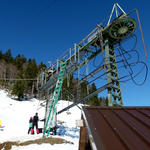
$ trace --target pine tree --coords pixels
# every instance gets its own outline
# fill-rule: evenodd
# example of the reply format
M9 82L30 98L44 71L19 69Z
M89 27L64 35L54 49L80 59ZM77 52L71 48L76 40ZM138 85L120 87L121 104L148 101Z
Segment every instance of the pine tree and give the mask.
M35 59L31 60L32 59L29 59L25 72L26 78L31 78L29 79L33 78L32 79L37 77L38 70L37 65Z
M20 80L16 81L16 82L14 86L12 91L12 95L17 95L19 100L21 100L19 99L24 97L25 83L23 80ZM18 79L23 79L23 69L22 71L20 70L17 76Z
M25 64L27 60L26 59L24 55L22 55L18 54L14 60L13 61L13 62L17 67L19 70L23 69L23 64Z
M104 98L106 97L101 97L99 98L100 106L108 106L108 97Z
M31 60L30 58L29 60L26 67L25 72L25 77L28 79L36 79L38 71L37 65L35 59ZM33 95L34 90L33 85L34 87L34 81L32 80L30 80L26 82L26 85L28 89L28 94L29 92L30 91Z
M72 101L70 100L74 100L73 99L72 95L74 95L74 89L75 89L73 81L73 75L70 75L67 79L67 77L63 80L62 91L61 96L62 94L62 99Z
M81 83L80 86L81 87L80 94L81 98L85 97L85 95L86 97L88 93L87 92L87 82L85 81Z
M68 96L67 97L68 93L65 91L68 90L67 85L67 79L66 77L63 81L61 93L62 97L63 100L67 100Z
M40 72L42 70L46 70L47 67L46 66L42 61L38 66L38 72Z
M0 61L3 57L3 55L1 49L0 52Z
M92 106L99 106L99 102L98 95L95 95L91 98L90 99L89 104ZM92 85L90 89L90 93L92 93L96 91L97 89L95 83L92 83Z
M85 81L81 83L80 86L80 98L83 98L88 95L88 83L89 82ZM89 104L89 101L87 100L82 103L84 104Z
M13 59L12 57L11 50L9 48L3 55L4 60L8 63L11 63Z

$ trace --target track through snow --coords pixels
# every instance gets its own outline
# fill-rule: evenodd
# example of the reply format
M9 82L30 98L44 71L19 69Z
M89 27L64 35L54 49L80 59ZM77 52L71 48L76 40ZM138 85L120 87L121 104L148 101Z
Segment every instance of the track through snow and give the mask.
M30 135L27 134L28 130L29 123L29 118L34 115L38 107L40 107L39 102L37 99L33 99L29 101L21 101L23 102L17 101L12 99L7 96L7 92L3 90L0 90L0 119L2 122L2 126L5 126L3 131L0 131L0 143L11 141L12 142L19 142L21 143L27 141L34 140L42 138L42 134L38 134ZM50 136L53 137L58 138L62 138L73 143L74 144L65 143L59 144L55 144L53 145L45 143L41 144L32 144L25 146L12 146L11 150L43 150L47 149L58 150L62 149L63 150L76 150L78 149L79 137L79 128L76 127L75 121L81 118L81 110L77 107L76 106L71 109L67 112L61 113L63 114L58 115L57 119L59 124L58 125L57 135L55 136ZM57 112L72 103L70 102L60 100L57 105ZM38 112L40 120L41 119L43 119L45 114L45 107L41 107L37 112ZM39 128L43 128L43 122L39 121Z

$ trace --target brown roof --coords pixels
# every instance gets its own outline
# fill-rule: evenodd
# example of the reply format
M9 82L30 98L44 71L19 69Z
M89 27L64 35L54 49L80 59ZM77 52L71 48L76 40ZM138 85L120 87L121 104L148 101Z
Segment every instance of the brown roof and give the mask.
M92 144L93 149L102 150L150 150L150 107L98 107L83 107L83 115L87 128L88 128L89 138Z

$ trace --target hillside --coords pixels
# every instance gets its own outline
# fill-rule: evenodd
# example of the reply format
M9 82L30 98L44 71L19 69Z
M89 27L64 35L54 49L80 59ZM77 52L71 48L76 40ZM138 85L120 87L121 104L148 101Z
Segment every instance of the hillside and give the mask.
M0 87L9 89L13 95L17 95L19 100L20 99L25 97L27 98L31 96L35 96L37 93L36 81L38 73L42 70L46 68L46 65L41 62L40 64L37 64L35 59L28 59L22 54L23 55L19 54L17 56L13 57L9 48L4 54L0 49L0 71L1 69L0 76Z
M34 149L38 150L42 150L46 148L47 149L59 150L61 146L61 149L70 150L70 149L74 150L78 149L79 133L79 128L76 127L75 121L81 117L81 110L80 110L76 107L72 108L68 113L65 112L59 115L58 115L57 119L59 124L58 125L57 135L55 136L51 136L51 138L49 141L53 142L50 144L46 142L47 141L42 139L42 134L38 134L30 135L27 134L28 128L28 124L29 118L35 114L35 112L38 112L40 120L44 118L45 108L43 105L41 108L41 103L43 102L36 99L33 99L29 101L17 101L7 96L7 92L3 90L0 90L0 119L2 122L2 126L4 126L3 130L0 131L0 147L1 149L3 145L6 148L9 140L9 142L13 142L21 143L26 142L26 143L18 145L16 144L12 146L11 150L26 150L26 149L30 150ZM71 104L71 102L61 100L61 101L58 102L57 109L58 111L65 107L69 104ZM39 127L43 127L43 122L39 121ZM36 144L39 143L41 144Z

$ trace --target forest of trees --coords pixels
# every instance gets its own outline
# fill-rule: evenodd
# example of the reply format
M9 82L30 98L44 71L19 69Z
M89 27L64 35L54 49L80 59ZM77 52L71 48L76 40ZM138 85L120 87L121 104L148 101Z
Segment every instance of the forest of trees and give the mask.
M35 82L35 80L23 80L26 79L36 79L37 77L38 72L42 69L46 68L46 65L41 62L39 65L37 64L35 59L31 59L27 60L24 55L22 55L18 54L16 57L12 57L11 50L9 49L4 53L2 53L1 49L0 52L0 84L1 88L6 88L10 90L12 95L17 95L19 99L24 97L26 95L30 95L36 93Z
M12 95L17 95L19 100L22 98L31 96L36 95L37 91L36 82L37 76L40 71L46 69L46 65L41 62L38 66L35 59L28 59L23 55L18 54L16 57L12 57L11 51L9 48L4 54L0 49L0 84L1 88L6 88L10 91ZM97 90L95 83L91 84L93 85L88 85L88 82L83 82L80 84L78 84L78 79L74 79L73 75L70 75L69 78L64 79L63 84L61 95L61 99L63 99L71 101L76 101L79 99L84 97L93 92ZM87 104L93 106L99 106L99 105L103 106L107 106L108 104L108 99L103 97L99 98L97 94L91 98L85 101L84 104Z

